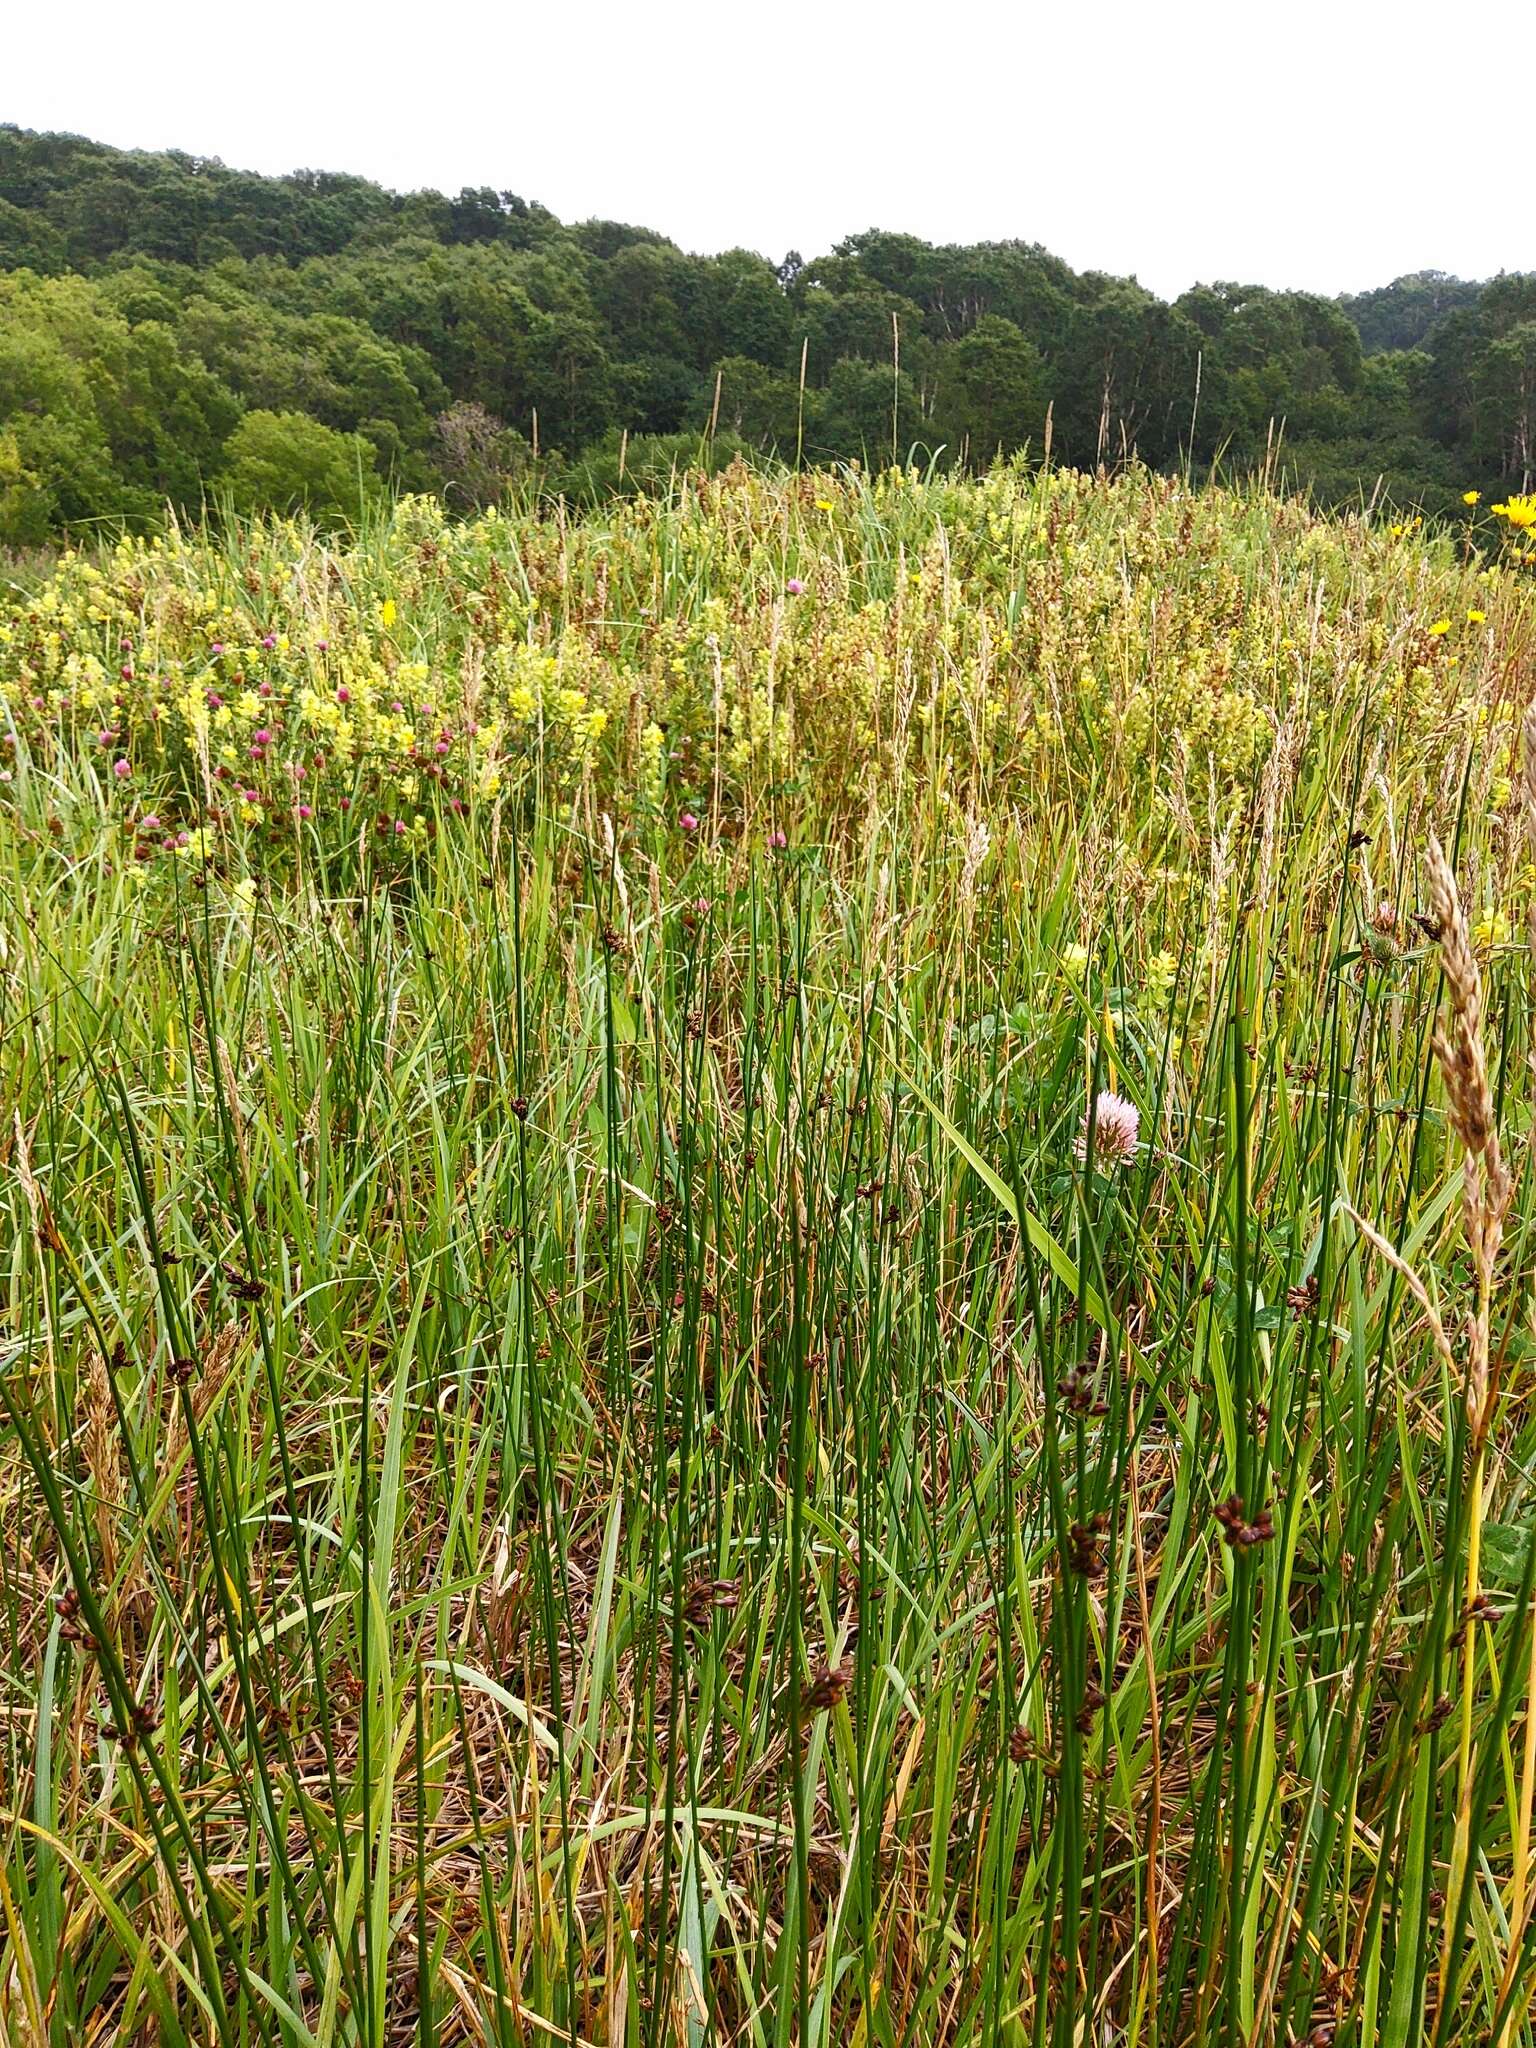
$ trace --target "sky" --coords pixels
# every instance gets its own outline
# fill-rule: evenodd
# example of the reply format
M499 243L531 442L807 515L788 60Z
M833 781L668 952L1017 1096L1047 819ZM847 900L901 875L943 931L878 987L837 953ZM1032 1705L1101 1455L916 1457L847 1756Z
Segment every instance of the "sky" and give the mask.
M1041 243L1077 268L1132 274L1166 297L1197 281L1228 280L1341 293L1430 267L1470 277L1536 267L1536 205L1498 115L1506 79L1529 78L1536 51L1536 7L1435 9L1423 0L1302 0L1262 8L1250 0L951 1L918 9L899 0L832 0L782 8L689 0L393 7L390 0L264 0L250 8L209 0L78 0L66 10L16 8L6 25L0 119L138 148L176 147L270 174L301 167L358 172L395 188L489 186L539 201L567 221L597 216L658 228L689 250L824 253L840 238L878 225L940 242L1014 238Z

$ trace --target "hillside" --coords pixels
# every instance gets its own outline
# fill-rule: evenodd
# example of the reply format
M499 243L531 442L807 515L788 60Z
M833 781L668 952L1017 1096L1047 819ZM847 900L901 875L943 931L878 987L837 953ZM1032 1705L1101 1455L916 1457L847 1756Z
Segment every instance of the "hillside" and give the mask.
M142 154L0 127L0 544L22 547L103 521L141 527L214 494L244 509L302 507L325 519L351 515L385 489L439 490L466 511L522 485L583 494L666 473L678 452L719 464L739 450L878 463L911 453L974 465L1023 446L1081 467L1138 459L1156 468L1282 473L1326 502L1353 503L1378 491L1443 512L1470 486L1492 493L1527 482L1536 434L1536 278L1510 274L1478 287L1428 272L1345 302L1224 283L1196 288L1170 306L1128 279L1080 273L1026 241L937 248L894 232L860 234L817 259L689 255L648 230L602 221L567 224L506 191L395 194L355 177L308 172L268 179L181 154Z

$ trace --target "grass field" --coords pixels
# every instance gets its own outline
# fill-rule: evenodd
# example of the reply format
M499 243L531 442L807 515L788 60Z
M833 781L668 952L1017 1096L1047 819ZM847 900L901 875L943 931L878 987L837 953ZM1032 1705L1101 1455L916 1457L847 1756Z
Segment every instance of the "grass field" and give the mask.
M576 520L532 511L454 526L417 501L347 543L281 524L66 557L0 601L6 761L0 791L0 1186L8 1259L0 1369L0 2043L843 2043L1531 2043L1536 1685L1531 1156L1536 775L1521 732L1536 679L1536 588L1491 514L1448 536L1130 473L1112 480L1005 469L982 481L738 474Z

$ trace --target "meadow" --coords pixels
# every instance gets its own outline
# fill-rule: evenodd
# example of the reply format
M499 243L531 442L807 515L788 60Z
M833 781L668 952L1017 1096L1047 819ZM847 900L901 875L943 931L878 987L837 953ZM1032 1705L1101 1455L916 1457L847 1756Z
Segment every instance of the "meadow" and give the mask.
M277 518L66 553L0 586L0 1188L7 1262L0 1355L0 2043L10 2044L966 2044L1531 2043L1536 1765L1531 1267L1536 755L1536 500L1471 505L1448 531L1389 514L1326 519L1279 495L1005 465L981 478L732 470L582 513L531 504L459 522L411 498L341 538Z

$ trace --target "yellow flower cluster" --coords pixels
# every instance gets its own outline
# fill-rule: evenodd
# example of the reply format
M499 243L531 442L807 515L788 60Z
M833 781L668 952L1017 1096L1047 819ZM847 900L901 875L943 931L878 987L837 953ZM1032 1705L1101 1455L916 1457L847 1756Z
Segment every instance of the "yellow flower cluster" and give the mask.
M130 812L170 811L177 822L316 829L353 807L410 845L439 817L499 799L525 780L635 812L743 813L788 786L820 815L924 782L941 802L1029 802L1094 776L1136 808L1166 790L1182 806L1228 805L1252 786L1282 725L1292 746L1366 696L1393 704L1410 744L1451 757L1495 636L1454 630L1487 623L1497 573L1422 560L1412 580L1363 579L1371 536L1284 500L1188 487L1136 469L1110 480L1011 462L974 481L910 470L778 480L738 468L661 500L619 501L593 521L495 513L454 522L434 500L405 499L367 543L326 545L293 520L254 526L233 546L181 533L61 556L38 588L0 602L0 696L20 757L51 765L83 759ZM1514 531L1536 524L1536 499L1512 497L1493 508ZM1402 666L1415 615L1439 655Z

